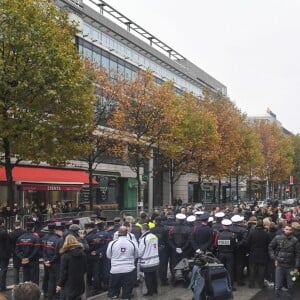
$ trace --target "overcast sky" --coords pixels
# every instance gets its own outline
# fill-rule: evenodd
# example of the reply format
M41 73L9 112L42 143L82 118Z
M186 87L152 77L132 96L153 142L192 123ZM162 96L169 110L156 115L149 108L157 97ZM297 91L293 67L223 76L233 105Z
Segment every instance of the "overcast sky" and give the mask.
M227 86L228 95L241 111L250 115L265 115L268 107L276 114L278 119L285 128L295 133L300 133L300 107L298 100L300 93L300 0L187 0L183 1L175 0L106 0L107 3L174 49L208 73Z

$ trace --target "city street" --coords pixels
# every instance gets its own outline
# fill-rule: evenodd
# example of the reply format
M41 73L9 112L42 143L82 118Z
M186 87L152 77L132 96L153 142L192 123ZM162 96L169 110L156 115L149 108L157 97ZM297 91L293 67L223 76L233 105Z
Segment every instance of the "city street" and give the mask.
M152 297L143 297L143 293L147 290L142 282L139 287L135 288L133 295L134 295L133 300L147 300L151 299L164 300L192 300L193 295L191 290L179 285L175 287L171 286L167 286L159 287L158 294ZM270 300L274 298L274 290L271 288L265 288L261 290L257 288L253 289L249 289L247 285L241 287L237 287L237 291L234 292L234 299L241 300ZM13 286L12 270L10 266L7 276L7 286L9 290L5 293L11 298L11 290ZM82 299L95 300L109 300L106 292L92 297L84 298ZM300 299L300 280L298 280L295 285L295 290L294 299ZM44 266L40 265L40 287L42 281L43 271L43 267ZM282 298L285 299L286 297L286 293L284 290L282 293Z

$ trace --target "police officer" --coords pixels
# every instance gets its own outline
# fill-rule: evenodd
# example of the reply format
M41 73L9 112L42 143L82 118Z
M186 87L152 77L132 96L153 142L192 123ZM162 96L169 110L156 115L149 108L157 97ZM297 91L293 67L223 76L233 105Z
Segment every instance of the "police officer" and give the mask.
M233 233L229 230L229 226L232 225L232 221L228 219L223 219L222 222L223 229L219 234L217 237L216 244L218 249L218 253L220 262L224 265L227 270L229 274L232 288L235 290L233 287L234 275L234 256L236 244L236 237L234 233Z
M155 227L151 229L151 233L153 233L158 239L158 246L160 263L159 268L159 276L161 283L162 287L163 286L169 285L167 275L168 261L168 257L167 255L168 251L167 247L168 241L168 232L164 225L162 223L162 218L158 215L155 219Z
M212 228L208 225L208 220L210 216L209 214L205 212L199 217L200 224L195 224L194 228L192 233L191 240L192 245L195 252L202 252L207 250L211 248L213 243L213 237L214 237Z
M21 229L21 221L16 219L14 229L9 235L9 237L12 249L13 259L13 277L14 285L15 285L19 284L20 280L19 281L19 276L21 265L21 261L17 256L15 253L16 244L19 237L26 232L22 227Z
M235 234L237 239L237 243L235 253L235 275L238 287L239 286L244 286L245 284L243 281L244 274L243 273L244 266L246 265L246 246L247 240L246 242L247 234L247 229L241 225L241 223L244 219L245 218L239 215L235 215L231 217L232 224L230 227L230 231L234 233Z
M85 238L89 246L89 248L86 253L87 255L87 282L88 286L92 286L93 285L95 295L96 294L100 293L100 281L99 274L100 270L99 269L100 259L102 255L102 245L103 241L101 237L98 235L97 230L94 223L92 222L84 224L86 234Z
M190 245L190 231L188 227L184 223L186 216L183 214L180 213L176 214L176 220L177 222L175 226L170 230L169 235L168 241L171 251L171 266L172 282L174 285L175 281L175 277L174 279L175 272L174 268L182 259L187 257L188 250Z
M48 224L49 233L45 235L42 239L42 255L44 266L44 271L43 290L45 294L47 294L48 299L53 300L56 293L56 286L58 278L59 268L59 258L58 247L60 243L61 238L55 232L55 223Z
M23 281L31 281L39 285L39 262L40 240L38 234L34 232L34 222L27 222L26 225L26 229L27 231L18 238L16 245L15 253L21 261L23 269Z
M132 241L127 238L127 229L124 225L119 228L119 238L110 242L107 248L106 255L111 261L110 278L109 282L108 297L114 298L118 297L121 287L122 289L122 299L131 299L131 295L132 289L136 280L135 264L135 260L138 256L138 250L136 246Z

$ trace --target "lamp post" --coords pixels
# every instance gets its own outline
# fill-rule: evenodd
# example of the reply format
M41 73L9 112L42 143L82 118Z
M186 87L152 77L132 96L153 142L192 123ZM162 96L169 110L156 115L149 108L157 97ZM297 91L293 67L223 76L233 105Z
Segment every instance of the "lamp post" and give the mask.
M236 192L237 202L240 203L239 198L239 176L240 168L242 167L238 166L237 168L236 183Z

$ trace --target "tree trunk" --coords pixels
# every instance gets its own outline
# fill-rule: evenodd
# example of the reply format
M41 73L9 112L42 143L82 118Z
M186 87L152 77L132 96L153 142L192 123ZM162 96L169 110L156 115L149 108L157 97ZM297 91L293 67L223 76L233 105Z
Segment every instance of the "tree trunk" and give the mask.
M197 198L197 202L203 203L202 194L202 186L201 188L202 182L202 178L201 174L198 174L198 182L197 186L198 185L197 189L198 193Z
M172 205L174 198L174 175L173 170L174 172L173 167L173 161L171 158L170 163L170 185L171 203L168 204Z
M221 202L221 195L222 187L221 178L219 178L218 183L218 204L222 203Z
M11 162L10 141L9 143L8 139L4 138L3 141L4 150L5 160L5 170L7 182L7 205L11 207L13 206L14 198L14 184L13 179L12 170L14 166Z

